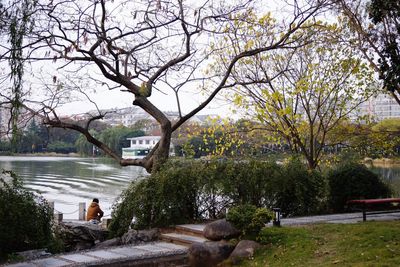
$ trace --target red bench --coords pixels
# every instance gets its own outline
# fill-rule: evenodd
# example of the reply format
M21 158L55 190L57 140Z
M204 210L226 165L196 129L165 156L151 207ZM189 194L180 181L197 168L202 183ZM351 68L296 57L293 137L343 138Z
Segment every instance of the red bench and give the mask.
M380 214L389 213L400 212L400 205L397 203L400 203L400 198L386 198L382 199L369 199L351 200L347 201L347 205L353 210L355 210L362 211L363 215L363 221L366 221L366 218L367 214Z

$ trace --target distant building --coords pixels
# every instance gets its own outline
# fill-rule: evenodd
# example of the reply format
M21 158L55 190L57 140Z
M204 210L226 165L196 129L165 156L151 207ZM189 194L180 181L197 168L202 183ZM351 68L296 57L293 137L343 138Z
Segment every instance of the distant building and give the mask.
M367 116L371 119L378 121L391 118L400 118L400 106L395 100L395 99L388 94L379 94L379 95L361 104L358 110L357 115L362 116Z
M161 138L161 136L142 136L140 137L128 138L126 139L130 141L130 147L122 149L122 158L127 159L135 159L144 158L159 141ZM170 150L170 155L173 155L174 153L173 149L173 145L171 143Z
M100 111L106 115L102 121L112 126L123 125L128 127L133 125L139 121L146 121L153 122L154 125L149 124L147 131L151 132L154 127L159 127L154 118L142 109L136 106L124 108L117 109L117 108L105 110ZM203 124L207 123L207 117L216 117L216 115L195 115L189 119L189 123L194 123ZM164 111L164 113L170 121L175 121L179 119L179 113L175 111ZM74 115L73 117L79 118L88 117L87 115ZM96 111L90 111L87 113L93 115L99 113Z

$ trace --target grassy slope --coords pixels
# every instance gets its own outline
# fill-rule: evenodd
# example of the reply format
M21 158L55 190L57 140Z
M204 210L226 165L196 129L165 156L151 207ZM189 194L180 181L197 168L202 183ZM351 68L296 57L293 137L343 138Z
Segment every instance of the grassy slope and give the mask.
M267 244L262 250L258 252L254 260L243 262L241 266L400 266L400 221L392 221L390 222L370 222L354 224L324 224L312 225L301 227L294 227L270 228L264 229L261 236L263 243Z

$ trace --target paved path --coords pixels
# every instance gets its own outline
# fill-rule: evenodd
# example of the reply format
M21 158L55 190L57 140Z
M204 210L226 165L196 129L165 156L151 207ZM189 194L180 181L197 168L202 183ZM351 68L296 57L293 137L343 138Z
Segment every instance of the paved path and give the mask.
M281 218L281 225L284 226L300 225L316 223L353 223L362 222L363 218L361 212L355 212L357 213L352 213L334 214L326 215L312 216L292 218ZM389 213L385 214L376 214L367 216L367 221L371 221L376 220L376 221L389 220L400 220L400 213Z
M61 254L46 258L34 260L27 262L23 262L5 266L12 267L51 267L74 266L142 266L146 264L150 264L155 261L168 261L185 262L187 255L187 247L165 242L157 242L134 246L127 246L113 247L105 249L83 251L74 253Z
M133 246L134 245L126 246L112 247L105 249L83 251L72 253L55 255L51 257L14 264L5 266L12 267L47 267L76 266L157 266L150 263L163 261L168 262L182 262L182 266L186 266L185 264L187 257L188 247L176 244L165 242L155 242L143 245ZM353 223L362 222L362 212L357 213L350 213L314 216L291 218L281 218L281 226L289 226L302 225L316 223ZM400 220L400 213L394 213L390 214L367 215L367 221L378 220ZM203 231L205 224L199 224L197 225L184 225L179 227L191 228L196 231ZM163 266L172 266L167 263ZM271 222L268 226L272 226Z

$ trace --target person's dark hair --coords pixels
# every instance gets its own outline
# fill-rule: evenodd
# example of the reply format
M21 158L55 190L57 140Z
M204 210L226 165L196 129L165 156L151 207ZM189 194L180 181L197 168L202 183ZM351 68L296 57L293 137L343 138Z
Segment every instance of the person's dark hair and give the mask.
M99 203L99 200L96 198L94 198L92 202Z

